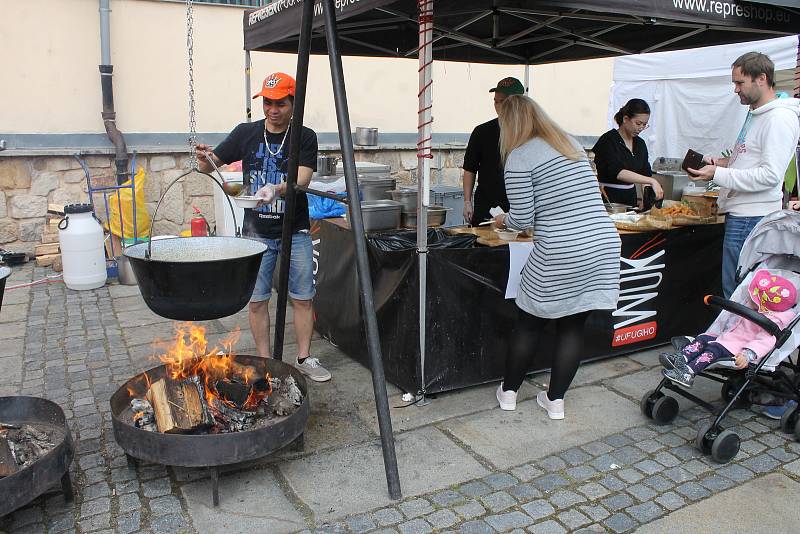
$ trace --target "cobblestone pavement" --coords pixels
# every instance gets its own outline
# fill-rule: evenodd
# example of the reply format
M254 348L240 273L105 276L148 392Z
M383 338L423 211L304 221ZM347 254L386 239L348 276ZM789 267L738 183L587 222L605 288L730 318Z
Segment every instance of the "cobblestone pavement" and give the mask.
M800 481L800 443L776 429L778 424L749 411L734 410L730 422L742 439L741 452L731 464L719 465L699 453L693 446L697 427L709 417L703 410L692 408L684 411L673 424L661 427L645 423L522 465L501 470L468 446L458 444L490 474L429 493L411 496L390 506L360 512L322 525L290 488L285 490L307 524L303 533L331 533L414 534L458 532L466 534L491 533L630 532L669 513L769 473L779 473ZM114 286L83 292L68 291L60 282L7 291L0 316L0 395L31 395L49 398L64 408L77 449L72 473L76 496L72 504L55 492L0 520L0 533L199 533L181 487L188 477L181 470L144 464L131 469L113 436L108 399L122 382L153 364L140 359L114 303ZM50 273L41 269L23 268L15 272L9 286L41 278ZM496 409L487 402L485 410Z

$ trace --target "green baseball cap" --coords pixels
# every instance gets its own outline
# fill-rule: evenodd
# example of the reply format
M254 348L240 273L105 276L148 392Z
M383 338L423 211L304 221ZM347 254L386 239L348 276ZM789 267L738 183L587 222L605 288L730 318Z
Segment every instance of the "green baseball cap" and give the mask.
M518 79L513 77L506 77L498 82L496 87L489 90L489 92L499 92L508 95L521 95L525 93L524 87Z

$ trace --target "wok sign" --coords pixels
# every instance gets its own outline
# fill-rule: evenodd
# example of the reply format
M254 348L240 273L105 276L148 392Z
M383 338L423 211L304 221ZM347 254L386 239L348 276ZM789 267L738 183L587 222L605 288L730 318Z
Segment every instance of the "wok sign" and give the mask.
M627 258L621 257L620 284L620 294L617 308L612 314L614 321L614 332L612 340L612 347L620 346L654 339L658 333L657 323L654 319L657 313L654 299L659 295L658 291L663 279L665 249L661 248L666 240L662 233L658 233L644 244Z

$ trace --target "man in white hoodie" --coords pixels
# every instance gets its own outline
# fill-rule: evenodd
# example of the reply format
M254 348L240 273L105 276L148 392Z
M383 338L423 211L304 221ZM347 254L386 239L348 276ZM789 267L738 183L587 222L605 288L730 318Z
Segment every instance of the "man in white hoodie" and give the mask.
M718 201L719 211L726 214L722 264L722 284L724 297L729 299L736 287L736 269L743 244L753 228L762 217L782 208L782 185L786 170L795 153L800 133L800 100L794 98L778 99L774 87L774 64L768 56L757 52L749 52L738 58L732 65L732 82L742 104L750 107L730 157L720 159L706 158L707 165L699 169L688 169L692 180L713 180L721 187Z

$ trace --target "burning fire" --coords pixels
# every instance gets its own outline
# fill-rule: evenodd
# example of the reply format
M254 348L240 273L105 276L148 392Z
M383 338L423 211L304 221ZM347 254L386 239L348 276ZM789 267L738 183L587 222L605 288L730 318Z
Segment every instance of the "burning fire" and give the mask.
M217 401L231 408L247 411L255 411L260 402L272 392L269 373L261 377L255 367L241 364L235 360L234 345L239 341L241 334L238 328L219 342L220 347L215 346L209 349L205 327L187 323L176 323L176 331L171 344L162 347L163 353L157 356L165 365L170 379L179 381L198 376L203 384L207 403L213 407ZM227 398L218 391L218 384L226 382L238 382L248 386L249 394L243 404L238 405ZM146 372L145 379L149 381Z

